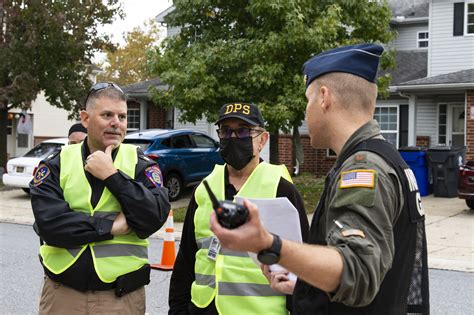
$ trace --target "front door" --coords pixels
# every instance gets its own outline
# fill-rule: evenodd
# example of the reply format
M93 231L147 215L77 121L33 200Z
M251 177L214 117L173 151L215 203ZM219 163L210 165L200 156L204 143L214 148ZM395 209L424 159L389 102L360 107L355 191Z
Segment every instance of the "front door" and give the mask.
M465 145L465 110L464 105L460 104L448 104L439 104L438 109L438 145L447 145L457 147L461 147Z
M448 134L449 138L449 145L455 147L463 147L465 144L465 110L464 105L451 105L449 109L450 115L450 125L448 130L450 134Z

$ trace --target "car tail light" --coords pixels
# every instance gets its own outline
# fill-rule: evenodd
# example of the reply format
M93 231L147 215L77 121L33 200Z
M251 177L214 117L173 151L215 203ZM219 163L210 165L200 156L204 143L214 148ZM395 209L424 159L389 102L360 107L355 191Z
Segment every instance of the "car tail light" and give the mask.
M160 158L161 157L157 154L147 154L147 157L151 159L156 161L156 160Z

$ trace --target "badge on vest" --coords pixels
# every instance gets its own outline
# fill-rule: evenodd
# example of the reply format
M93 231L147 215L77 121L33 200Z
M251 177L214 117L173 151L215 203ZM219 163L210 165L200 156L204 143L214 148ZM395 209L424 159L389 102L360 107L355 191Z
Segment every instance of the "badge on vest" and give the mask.
M33 180L33 184L35 187L41 185L45 179L49 176L50 172L50 171L47 165L43 164L41 164L36 170Z
M217 256L219 253L221 246L220 242L216 236L212 236L209 247L207 257L212 260L216 262Z
M152 165L145 170L145 174L146 176L152 183L155 187L162 187L163 180L162 175L160 168L156 165Z

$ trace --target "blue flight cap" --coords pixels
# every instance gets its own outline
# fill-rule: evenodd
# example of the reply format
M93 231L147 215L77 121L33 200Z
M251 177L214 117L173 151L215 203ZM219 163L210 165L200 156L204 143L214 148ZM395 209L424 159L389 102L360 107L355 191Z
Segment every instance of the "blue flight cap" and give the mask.
M305 62L302 70L304 74L306 89L312 81L318 77L331 72L343 72L352 74L363 78L370 82L375 83L379 61L384 49L377 44L362 44L345 46L326 51L314 56Z

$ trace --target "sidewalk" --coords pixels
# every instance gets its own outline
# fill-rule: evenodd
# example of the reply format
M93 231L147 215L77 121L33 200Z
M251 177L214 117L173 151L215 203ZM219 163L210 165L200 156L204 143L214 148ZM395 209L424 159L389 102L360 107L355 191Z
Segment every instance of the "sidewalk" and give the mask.
M474 210L469 210L466 205L464 200L456 198L436 198L431 195L422 198L426 216L426 226L430 268L474 272ZM0 190L0 222L32 225L34 221L29 196L19 189L11 190ZM171 203L173 209L187 206L189 201L189 197ZM175 239L181 239L182 223L174 223ZM164 236L164 230L160 230L151 236L162 239ZM307 218L311 221L311 214Z

